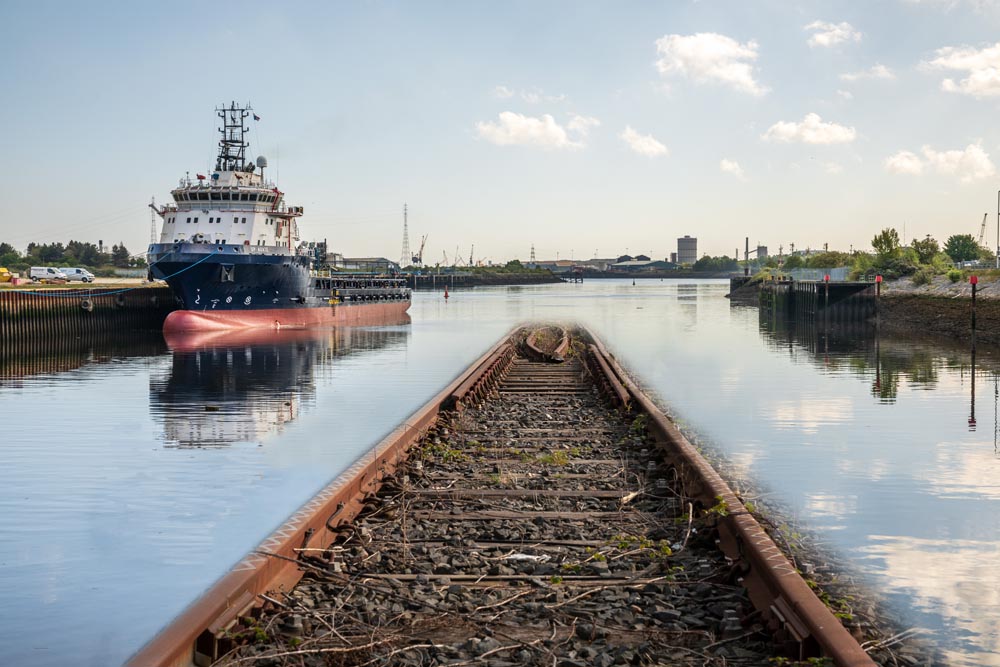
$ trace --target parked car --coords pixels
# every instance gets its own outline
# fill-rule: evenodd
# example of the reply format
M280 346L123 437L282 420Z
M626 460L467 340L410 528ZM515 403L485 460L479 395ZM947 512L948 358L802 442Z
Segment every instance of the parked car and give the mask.
M33 282L46 281L68 281L66 274L60 268L54 267L31 267L28 276Z
M95 276L87 270L83 268L64 268L61 270L65 273L67 281L81 281L85 283L93 282Z

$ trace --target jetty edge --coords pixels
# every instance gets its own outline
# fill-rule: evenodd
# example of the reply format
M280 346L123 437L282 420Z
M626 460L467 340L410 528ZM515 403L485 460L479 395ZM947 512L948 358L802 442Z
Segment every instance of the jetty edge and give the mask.
M825 656L841 667L860 667L876 664L814 593L730 488L675 426L632 381L600 341L589 331L539 336L537 327L509 332L457 378L308 502L128 661L128 666L210 665L234 646L229 631L266 603L271 604L294 586L311 566L300 556L328 549L359 515L385 482L394 483L393 476L405 463L410 449L434 429L443 427L468 407L483 403L515 365L519 350L533 350L527 354L557 366L558 359L579 349L592 379L606 399L623 413L622 423L640 424L645 430L640 441L652 443L673 469L672 476L683 486L684 500L691 503L688 517L710 518L734 583L743 588L776 644L800 660ZM520 393L533 384L530 378L517 380ZM571 350L570 337L579 345Z

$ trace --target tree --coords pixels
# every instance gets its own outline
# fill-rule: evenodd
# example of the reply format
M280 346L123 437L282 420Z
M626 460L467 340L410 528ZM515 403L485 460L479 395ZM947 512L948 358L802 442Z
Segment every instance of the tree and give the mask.
M804 262L804 266L811 268L832 268L848 266L852 263L852 259L849 254L835 251L826 251L807 258Z
M979 257L979 247L974 237L970 234L963 234L959 235L953 235L948 238L944 247L944 252L955 262L963 262L975 260Z
M785 259L782 269L790 270L795 269L802 268L804 264L803 258L798 255L792 255Z
M900 241L898 233L894 228L885 228L872 239L872 247L880 258L887 258L896 254L900 247Z
M112 247L111 260L114 267L121 268L128 268L129 264L130 254L123 242Z
M712 271L716 272L727 271L734 271L740 268L737 261L727 256L713 257L706 255L694 262L693 270L698 271Z
M914 240L911 245L917 254L917 257L920 264L930 264L936 254L940 253L940 248L938 242L929 234L922 240Z

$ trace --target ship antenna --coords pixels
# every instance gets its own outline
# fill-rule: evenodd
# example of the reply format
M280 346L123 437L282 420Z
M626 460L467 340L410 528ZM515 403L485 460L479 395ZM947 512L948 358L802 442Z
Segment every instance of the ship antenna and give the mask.
M410 253L408 234L407 205L408 204L404 203L404 225L402 245L402 252L400 264L401 269L412 264L412 259Z
M157 243L157 228L156 221L157 211L155 201L155 197L152 197L150 206L151 210L151 218L150 241L151 245Z
M238 107L233 101L228 109L224 106L215 110L224 125L217 129L222 136L219 143L219 153L216 165L216 169L220 171L246 171L246 159L245 152L248 145L245 140L245 135L248 130L245 124L245 120L249 115L249 104L245 107Z

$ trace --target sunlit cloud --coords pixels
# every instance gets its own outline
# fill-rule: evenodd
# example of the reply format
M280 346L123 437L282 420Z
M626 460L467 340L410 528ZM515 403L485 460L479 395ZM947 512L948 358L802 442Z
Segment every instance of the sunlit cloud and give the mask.
M815 21L807 25L802 29L813 32L807 43L812 47L829 47L849 41L860 42L862 34L854 29L848 22L842 22L837 24L819 21Z
M934 58L921 64L924 69L955 71L966 76L957 81L952 78L944 78L941 83L941 89L947 92L963 94L978 98L1000 96L1000 43L980 49L972 47L944 47L936 50Z
M700 33L691 35L666 35L655 42L659 58L656 63L658 71L665 76L678 75L689 78L698 84L712 83L725 85L735 90L757 96L764 95L768 90L754 78L754 63L758 57L758 44L754 41L740 43L729 37L715 33Z
M970 144L965 149L957 150L938 151L928 146L923 146L919 155L910 151L902 150L884 160L884 167L891 173L899 174L918 175L925 171L933 171L940 174L956 176L961 183L970 183L980 181L993 177L996 173L996 169L989 156L979 144Z
M650 135L641 135L630 126L627 126L624 131L620 134L620 138L635 152L646 157L654 157L665 156L669 154L668 148L663 144Z
M588 116L584 116L577 114L572 114L569 122L567 126L570 131L577 132L582 136L586 136L592 128L600 126L600 121L596 118Z
M500 112L497 122L482 121L476 124L477 133L481 138L500 146L520 145L548 149L579 149L585 147L583 142L571 138L567 130L557 122L552 115L545 114L540 117L532 117L509 111Z
M877 64L868 69L850 73L841 74L839 78L844 81L851 82L867 79L882 80L894 80L896 77L895 73L889 68L881 64Z
M834 123L823 122L820 116L814 113L808 113L800 123L783 121L773 124L762 137L764 140L784 143L797 142L812 144L830 144L849 143L855 140L856 134L855 129Z
M744 172L741 166L737 161L723 158L720 162L719 167L722 172L734 175L741 180L745 180Z

